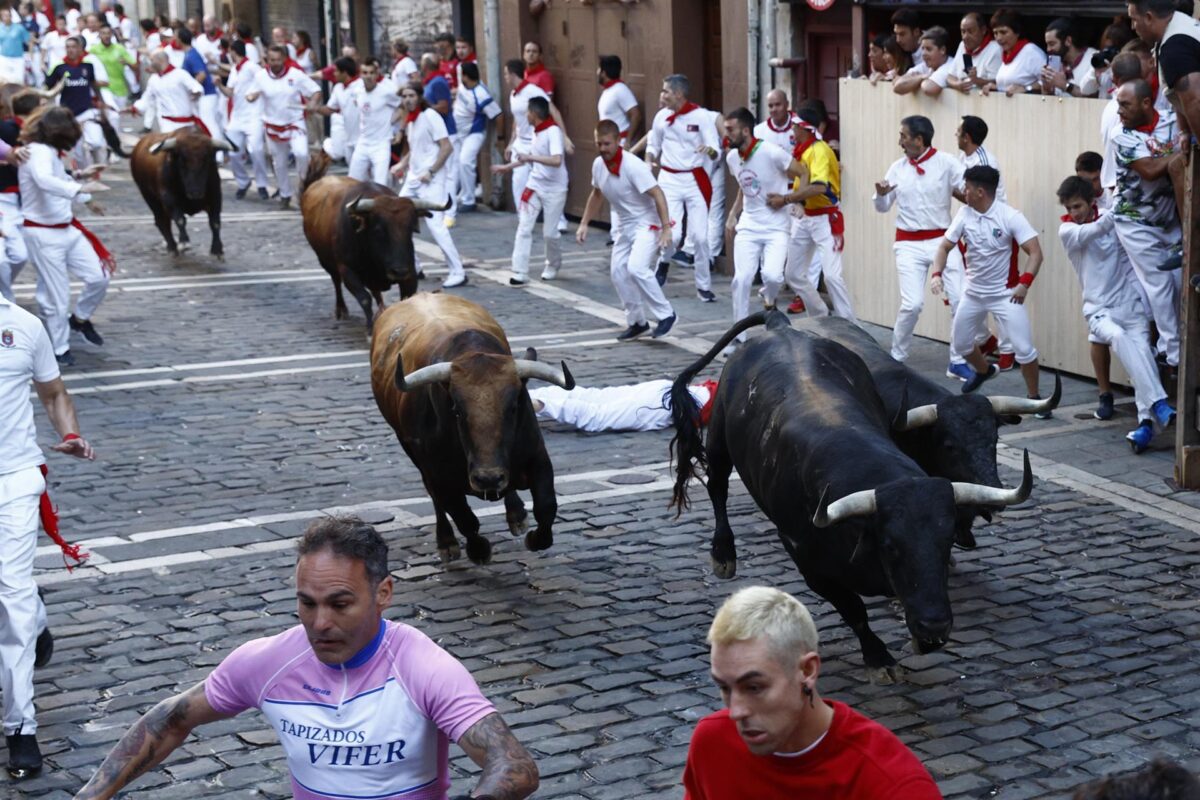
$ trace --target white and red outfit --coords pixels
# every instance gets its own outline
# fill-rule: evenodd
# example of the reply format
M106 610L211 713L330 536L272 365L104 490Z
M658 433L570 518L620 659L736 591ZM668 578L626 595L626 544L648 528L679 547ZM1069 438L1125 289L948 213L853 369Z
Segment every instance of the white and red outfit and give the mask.
M781 148L790 153L795 149L796 145L793 127L800 119L789 110L787 119L781 127L777 127L769 116L753 128L753 134L756 139L768 142Z
M1024 93L1029 86L1040 83L1042 70L1047 64L1047 55L1040 47L1025 39L1020 39L1008 53L1002 53L1001 63L995 78L998 91L1005 92L1012 85L1020 86L1018 93Z
M999 200L995 200L988 210L981 213L967 206L961 207L943 238L957 245L960 240L965 242L967 249L966 279L952 327L952 348L959 356L966 356L975 350L979 330L985 325L987 314L991 315L1012 343L1016 362L1023 365L1036 361L1038 356L1032 340L1032 331L1026 305L1012 302L1013 292L1011 275L1015 267L1014 247L1020 247L1037 238L1037 232L1022 214Z
M530 399L543 404L536 412L538 419L569 425L581 431L592 433L611 431L650 431L668 429L672 424L672 412L670 400L672 381L663 379L624 386L598 387L576 387L569 391L557 386L539 386L529 390ZM711 411L717 384L713 381L706 381L688 387L688 391L701 410L702 425L706 423Z
M360 80L349 98L355 109L353 113L359 125L349 164L349 177L358 180L370 180L383 185L388 185L391 154L392 120L396 110L402 104L397 85L386 79L377 83L370 92ZM345 108L349 103L343 101L340 107Z
M56 355L69 351L70 281L73 277L83 283L73 316L82 321L90 320L102 301L108 288L109 274L114 265L109 254L75 219L71 204L74 199L87 200L89 196L80 194L81 185L69 178L59 153L48 145L33 142L28 146L29 158L18 170L24 220L24 233L30 259L38 274L36 297L40 315L49 335Z
M713 165L707 151L719 153L722 147L710 113L688 101L676 113L667 108L660 109L653 120L647 153L650 160L657 160L661 168L659 182L667 199L671 218L678 223L673 229L673 245L679 247L685 215L687 235L693 247L695 282L698 290L711 291L710 264L711 257L709 219L714 190L709 172Z
M649 192L658 185L649 166L631 153L619 148L612 163L598 156L593 163L591 173L592 186L604 196L618 220L611 254L610 271L612 282L625 310L627 325L632 326L647 324L649 317L659 321L672 317L675 313L654 276L659 251L658 240L661 223L655 203Z
M185 69L169 66L165 71L151 76L142 97L132 105L139 114L144 114L152 103L161 132L168 133L189 126L195 126L207 134L212 135L198 115L198 103L204 89Z
M627 148L630 144L629 140L631 124L628 114L639 105L636 97L626 83L619 79L605 81L598 100L598 119L611 121L616 124L619 132L619 143L622 148ZM615 209L610 209L610 238L615 241L619 232L619 219Z
M1064 214L1058 235L1079 278L1083 299L1083 313L1088 324L1090 341L1110 346L1128 373L1134 388L1139 421L1153 418L1149 410L1158 400L1167 398L1150 343L1149 316L1137 278L1123 252L1116 234L1113 215L1095 208L1090 221L1080 225Z
M238 148L238 152L230 154L230 164L238 189L246 189L250 183L250 176L245 165L248 158L254 170L254 179L258 188L268 189L268 179L265 154L263 121L259 106L262 101L259 97L252 103L246 100L246 94L256 90L257 75L263 69L246 58L231 70L225 86L234 92L234 97L227 99L228 121L225 130L225 137Z
M416 198L445 205L451 191L452 179L448 158L434 174L430 172L439 158L440 142L450 140L443 118L435 109L427 108L419 112L411 112L405 120L405 133L409 148L409 159L406 179L399 193L401 197ZM456 281L464 276L463 264L449 231L445 224L445 212L435 210L426 221L431 235L443 252L447 262L449 272L447 281ZM429 182L423 184L419 179L427 173L431 174ZM363 146L361 141L356 151Z
M976 49L969 51L972 58L972 66L976 72L976 77L985 80L995 80L1002 63L1003 51L1000 45L988 34ZM967 79L968 75L965 65L964 55L968 52L961 41L955 55L951 62L951 74L961 80Z
M530 153L533 145L533 126L527 118L528 101L534 97L540 97L549 100L549 95L533 82L524 79L510 95L510 112L513 118L515 136L512 140L511 147L513 161L519 153ZM531 165L523 164L513 168L511 186L514 205L519 209L523 193L531 171Z
M204 681L207 703L220 714L233 715L257 707L275 731L286 754L295 800L327 800L334 797L357 797L384 800L442 800L450 789L449 742L459 740L475 723L496 712L464 666L420 631L402 623L381 620L378 635L361 651L342 665L328 665L318 660L301 625L278 635L249 641L230 653Z
M349 165L358 141L360 124L358 116L358 106L353 93L362 85L361 78L357 77L347 82L334 84L327 105L338 112L331 116L330 135L323 144L323 148L331 158L342 159ZM389 140L392 132L389 128Z
M221 38L221 32L217 31L215 36L211 37L205 32L194 38L192 45L202 57L207 65L214 66L218 65L220 60L221 50L220 44Z
M543 277L556 274L562 263L561 235L557 224L563 213L568 192L568 173L565 162L565 140L561 128L550 118L534 127L533 140L529 154L536 156L560 156L558 167L536 162L532 163L527 183L519 199L518 212L519 220L514 242L512 264L513 276L520 280L527 280L528 276L533 230L539 213L543 213L543 238L545 250L545 269Z
M964 170L960 160L929 147L917 160L904 156L892 164L884 181L895 188L884 196L872 195L877 213L887 213L894 205L898 208L894 249L897 265L900 296L900 305L893 333L891 355L900 362L907 359L913 333L923 307L927 274L951 220L950 208L954 190L962 183Z
M255 88L260 93L261 111L268 147L272 160L280 198L290 198L293 192L288 161L289 154L294 157L298 175L303 176L307 169L309 157L307 129L304 118L304 105L308 98L320 91L316 83L298 67L285 62L282 72L278 76L265 67L256 75Z
M420 71L415 61L409 56L406 55L394 64L391 73L391 78L394 83L401 87L408 85L411 81L420 81Z
M766 203L769 195L787 195L791 181L788 171L792 161L791 153L768 142L757 140L752 137L743 149L731 149L726 158L729 171L738 184L743 202L734 240L734 274L731 287L734 324L749 315L749 298L755 274L761 269L763 284L761 294L766 305L774 305L783 281L787 257L790 217L786 204L775 210ZM745 340L744 332L738 339Z

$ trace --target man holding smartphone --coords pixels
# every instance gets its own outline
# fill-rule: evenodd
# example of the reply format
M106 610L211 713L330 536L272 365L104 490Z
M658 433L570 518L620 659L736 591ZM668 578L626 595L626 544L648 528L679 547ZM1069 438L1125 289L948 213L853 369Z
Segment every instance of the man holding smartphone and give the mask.
M1066 18L1058 18L1051 22L1045 32L1046 51L1049 57L1047 65L1042 72L1042 93L1060 96L1095 97L1098 91L1098 82L1092 60L1097 51L1089 47L1079 48L1076 43L1071 21Z
M953 60L948 82L949 88L965 93L986 87L995 77L1002 62L1002 48L993 38L986 16L979 12L968 12L962 19L960 25L961 42Z

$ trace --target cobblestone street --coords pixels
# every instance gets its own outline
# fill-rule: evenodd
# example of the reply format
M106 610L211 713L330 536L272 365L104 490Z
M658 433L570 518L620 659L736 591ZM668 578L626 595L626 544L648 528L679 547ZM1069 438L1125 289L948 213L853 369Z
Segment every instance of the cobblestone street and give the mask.
M1032 500L977 526L978 550L956 551L950 581L956 629L943 652L913 655L898 607L880 599L869 604L872 626L906 668L905 681L890 687L867 683L857 641L832 608L808 590L765 519L736 481L729 506L740 555L737 579L722 582L709 571L710 506L701 486L693 486L693 508L678 519L669 508L668 432L590 435L544 426L560 497L553 549L536 555L507 533L501 504L473 503L496 550L490 566L438 562L428 496L372 399L363 316L353 301L349 319L335 322L332 286L302 236L299 212L225 194L224 264L207 255L209 233L202 217L190 221L193 249L175 261L168 256L124 164L105 176L107 217L87 220L118 257L121 268L95 321L107 342L101 349L72 338L78 365L65 373L83 429L99 453L92 465L50 455L50 480L64 535L93 553L88 566L68 575L48 538L39 549L38 571L57 644L53 663L37 673L37 707L46 771L36 780L0 787L3 798L71 798L132 721L156 701L198 681L241 642L295 625L293 538L317 515L349 510L378 525L391 546L397 597L388 617L413 623L464 662L539 763L542 798L677 798L691 729L721 703L708 675L705 631L719 602L741 585L771 584L792 592L810 606L822 634L822 691L893 729L928 766L947 798L1061 798L1082 781L1165 754L1200 769L1200 652L1200 497L1173 491L1170 441L1134 458L1123 438L1134 418L1132 396L1122 396L1112 422L1092 420L1095 384L1066 377L1063 403L1051 421L1029 419L1002 432L1001 477L1016 483L1022 448L1030 448L1036 480ZM681 322L665 341L614 342L625 321L610 283L604 232L594 231L585 248L568 239L560 278L516 290L506 285L515 217L486 211L462 216L452 233L469 264L470 285L452 291L487 307L505 327L514 347L534 346L542 360L565 360L581 386L613 385L673 376L716 340L729 324L729 278L716 278L717 304L698 303L688 271L674 268L667 288ZM262 718L252 713L206 728L124 795L130 798L291 797L282 751ZM919 339L912 362L932 376L945 370L946 345ZM417 245L433 290L445 269L424 234ZM454 793L470 791L473 764L456 749ZM987 385L992 393L1020 394L1020 375L1008 372ZM18 282L18 302L34 311L32 268ZM41 441L48 444L50 426L37 406Z

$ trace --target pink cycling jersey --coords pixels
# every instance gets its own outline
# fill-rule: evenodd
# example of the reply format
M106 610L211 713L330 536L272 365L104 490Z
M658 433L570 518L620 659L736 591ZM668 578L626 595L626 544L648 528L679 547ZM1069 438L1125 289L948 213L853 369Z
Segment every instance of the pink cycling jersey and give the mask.
M278 635L245 643L224 659L204 682L208 702L216 712L232 715L252 707L260 709L275 729L287 756L296 800L339 798L363 800L445 800L449 788L448 747L477 722L495 710L466 669L453 657L421 632L403 623L384 621L376 638L350 661L334 667L318 661L301 625Z

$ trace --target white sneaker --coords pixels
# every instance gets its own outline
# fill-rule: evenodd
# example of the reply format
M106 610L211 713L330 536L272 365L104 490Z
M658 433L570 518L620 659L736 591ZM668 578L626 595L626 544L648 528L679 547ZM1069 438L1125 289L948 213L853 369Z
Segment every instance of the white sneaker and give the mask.
M541 280L554 280L559 272L559 267L546 266L541 275Z
M447 278L442 284L442 289L449 289L459 287L467 284L468 280L467 275L463 274L456 277Z

